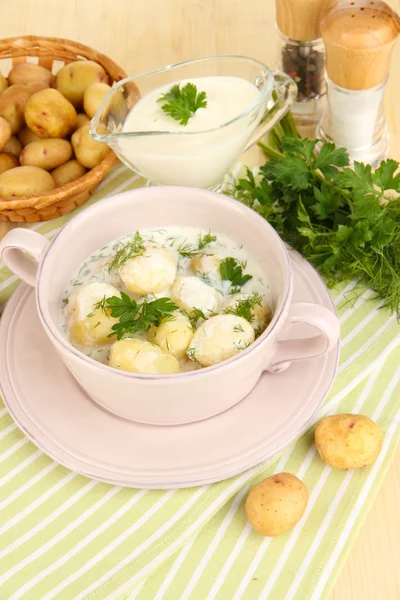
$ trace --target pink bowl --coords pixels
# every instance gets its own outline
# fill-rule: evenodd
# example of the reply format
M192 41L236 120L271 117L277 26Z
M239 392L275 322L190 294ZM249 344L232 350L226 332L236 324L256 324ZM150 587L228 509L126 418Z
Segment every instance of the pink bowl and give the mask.
M115 414L139 422L160 425L174 425L198 421L220 413L235 405L251 391L264 371L279 372L289 367L291 361L314 358L329 351L335 346L339 337L339 324L336 316L326 308L310 303L292 303L293 276L288 254L282 240L271 226L251 209L223 195L200 188L172 187L148 187L122 193L94 204L70 220L51 243L35 232L25 229L14 229L7 234L0 244L0 255L7 266L30 285L36 286L36 303L41 323L59 356L80 385L94 401ZM69 343L61 329L60 306L64 291L73 272L93 252L113 239L142 228L174 226L194 226L226 234L260 260L273 291L273 320L262 336L238 356L213 367L182 374L153 376L132 374L112 369L82 354ZM287 327L297 322L308 323L319 331L312 338L287 340ZM37 262L27 258L25 253L29 253ZM285 331L285 341L278 341Z

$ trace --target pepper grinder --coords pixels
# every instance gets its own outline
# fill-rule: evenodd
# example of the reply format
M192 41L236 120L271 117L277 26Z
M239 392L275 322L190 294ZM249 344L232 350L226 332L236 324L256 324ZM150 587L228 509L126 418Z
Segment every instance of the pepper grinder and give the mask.
M320 32L320 15L325 0L276 0L277 52L277 68L292 77L298 86L297 98L291 110L297 126L314 126L314 131L323 111L326 93L325 48ZM332 3L337 0L327 0Z
M388 156L389 138L384 105L384 97L389 71L391 55L400 29L399 16L382 0L341 0L323 13L321 21L321 30L326 49L327 67L327 106L318 128L318 137L325 141L333 141L339 146L347 148L352 162L357 161L368 163L375 167Z

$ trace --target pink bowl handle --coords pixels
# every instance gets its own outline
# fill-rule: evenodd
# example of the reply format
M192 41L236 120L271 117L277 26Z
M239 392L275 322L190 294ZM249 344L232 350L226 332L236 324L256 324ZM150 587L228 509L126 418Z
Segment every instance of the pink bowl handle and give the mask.
M16 275L31 286L35 287L38 263L49 243L48 240L41 235L31 230L20 228L16 228L6 234L0 243L0 256L5 265ZM34 260L30 259L26 254L31 255Z
M318 357L323 355L330 351L338 342L340 335L340 325L337 316L331 311L326 308L316 304L310 303L293 303L290 309L286 327L287 328L296 323L303 323L308 324L318 329L321 333L315 337L304 339L296 339L278 342L278 346L271 365L266 370L272 373L279 373L284 371L289 367L291 362L301 360Z

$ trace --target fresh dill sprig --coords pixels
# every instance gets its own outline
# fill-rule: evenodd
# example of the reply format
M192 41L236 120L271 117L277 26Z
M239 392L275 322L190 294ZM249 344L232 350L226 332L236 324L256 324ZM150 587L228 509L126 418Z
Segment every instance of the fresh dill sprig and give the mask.
M129 259L143 254L146 250L143 239L138 231L134 235L133 239L125 244L121 244L118 248L113 259L108 266L108 270L109 272L124 265Z
M250 323L254 321L254 315L252 311L256 305L262 306L263 298L259 293L253 292L249 297L237 300L234 306L228 307L224 309L223 314L230 314L241 317L248 321Z
M178 246L177 251L180 256L184 258L191 258L196 255L198 251L196 247L187 242L180 242L182 243Z
M233 328L233 332L244 332L244 330L241 324L236 324Z

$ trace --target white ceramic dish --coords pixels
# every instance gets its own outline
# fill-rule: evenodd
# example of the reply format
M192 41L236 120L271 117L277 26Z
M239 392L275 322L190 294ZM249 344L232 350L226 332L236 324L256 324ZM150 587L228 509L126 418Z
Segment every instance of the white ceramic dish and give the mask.
M253 389L264 371L279 372L288 368L291 362L324 355L336 346L340 329L337 317L324 307L311 303L292 303L293 275L290 261L285 245L267 221L245 206L223 195L201 189L170 186L143 188L123 193L94 204L70 220L51 243L35 232L25 229L14 229L7 234L0 244L0 253L5 263L28 283L36 286L36 302L41 323L54 348L77 381L93 400L119 416L147 424L168 425L190 423L216 415L235 405ZM134 230L151 227L160 228L170 225L188 225L224 233L238 244L242 244L252 256L259 258L272 290L273 319L266 331L248 348L235 357L209 368L175 375L139 375L116 370L95 361L75 349L66 338L61 328L60 305L66 285L74 271L91 254L106 243ZM314 337L281 340L288 327L297 323L306 323L314 327ZM27 258L25 252L31 254L40 265Z
M211 419L188 425L161 427L140 424L120 418L102 409L84 393L57 355L38 318L33 290L22 284L9 302L0 321L0 381L4 401L18 425L35 444L55 460L70 469L87 476L121 486L153 488L177 488L201 485L228 478L270 458L295 439L308 427L331 387L336 373L339 345L324 356L292 365L284 374L264 374L252 392L233 408ZM318 303L333 312L334 308L329 294L320 278L307 262L291 251L294 274L294 301ZM304 326L291 335L304 336Z

